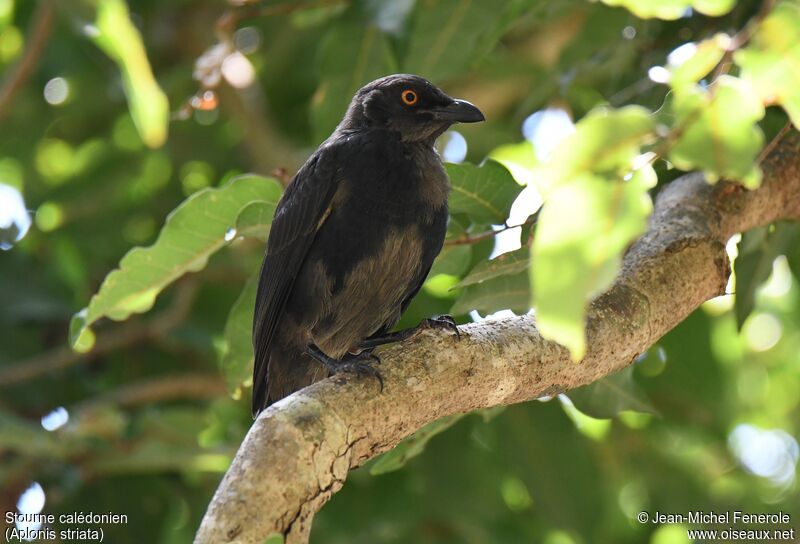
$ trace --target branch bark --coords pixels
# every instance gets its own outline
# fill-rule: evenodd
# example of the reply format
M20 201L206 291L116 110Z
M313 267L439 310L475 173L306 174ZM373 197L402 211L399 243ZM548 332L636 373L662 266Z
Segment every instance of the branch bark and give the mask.
M626 253L621 271L613 287L591 304L587 320L588 352L581 364L571 363L567 350L542 338L531 315L462 326L462 341L432 333L382 352L383 394L377 393L374 381L338 376L317 383L268 408L254 423L211 502L197 534L195 543L262 542L270 533L283 533L289 543L307 542L313 516L344 483L349 470L387 450L425 424L444 416L480 408L518 403L585 385L623 368L708 299L723 294L731 271L724 245L733 234L781 219L800 219L800 135L792 131L772 151L764 162L764 182L758 190L748 191L737 185L723 182L710 187L699 174L689 174L672 182L659 194L647 233Z

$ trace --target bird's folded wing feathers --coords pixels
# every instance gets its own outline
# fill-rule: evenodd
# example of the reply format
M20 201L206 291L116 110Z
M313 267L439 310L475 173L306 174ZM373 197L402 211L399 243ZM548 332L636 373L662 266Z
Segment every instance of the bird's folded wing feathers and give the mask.
M300 169L287 189L276 210L272 225L264 261L262 265L256 299L256 306L253 325L254 363L253 386L253 410L259 410L263 407L267 390L267 368L269 348L295 280L319 228L327 217L337 186L338 173L332 156L335 151L329 148L322 148Z

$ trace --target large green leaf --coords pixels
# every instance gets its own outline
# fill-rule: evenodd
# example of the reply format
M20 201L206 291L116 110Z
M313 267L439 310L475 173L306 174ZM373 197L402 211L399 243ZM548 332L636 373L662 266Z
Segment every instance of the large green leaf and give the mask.
M614 181L596 176L586 175L560 187L552 193L544 205L538 221L536 235L533 242L531 275L538 327L543 336L567 346L574 360L580 360L585 352L584 320L587 301L608 288L617 274L625 248L644 231L652 206L647 190L655 184L655 174L649 164L633 173L627 181Z
M640 152L641 146L652 138L655 127L654 119L648 110L639 106L627 106L619 109L601 107L591 111L576 126L575 132L563 141L550 155L545 163L535 169L534 178L541 189L546 192L587 172L612 173L617 174L621 177L631 170L631 162Z
M230 309L224 330L224 345L220 362L221 370L226 379L231 395L235 398L239 398L243 386L251 381L254 356L252 341L252 327L259 276L259 270L256 270L247 281L239 296Z
M595 418L611 418L623 411L634 411L655 414L655 409L645 394L634 381L633 370L631 365L613 374L593 383L568 392L567 395L573 403L576 408L585 414Z
M656 18L668 20L678 19L686 13L687 9L692 8L706 15L715 16L720 16L729 12L735 4L735 0L601 0L607 5L625 7L637 16L643 18Z
M695 84L715 68L722 58L731 40L727 35L720 33L696 45L691 43L682 45L679 49L686 47L693 47L694 51L687 59L681 59L679 63L669 65L670 75L669 85L674 89L680 89L686 86ZM672 53L669 58L673 58Z
M487 314L510 308L517 313L526 313L530 307L530 286L527 273L523 271L515 274L500 275L466 287L463 293L455 303L451 310L451 314L458 315L465 314L472 310L476 310L482 313Z
M159 147L166 141L169 119L169 106L166 95L160 88L153 75L140 34L131 20L125 0L101 0L97 3L96 26L96 33L92 35L94 42L110 57L116 62L122 74L124 86L128 100L132 117L143 142L150 147Z
M734 268L736 281L735 294L735 311L738 329L741 329L746 319L755 306L755 297L757 288L767 280L772 272L774 259L778 256L787 252L798 236L800 229L796 224L782 222L777 224L771 233L769 226L754 229L743 234L738 246L738 255L734 263Z
M147 248L134 248L123 257L117 270L112 271L105 279L97 294L93 296L88 306L75 315L70 326L70 342L74 346L91 325L103 316L116 320L124 320L134 313L143 313L151 308L157 296L165 287L185 273L202 269L210 256L228 243L242 211L257 201L274 208L283 190L277 181L254 175L237 177L223 187L206 189L193 194L169 215L155 243ZM255 223L248 220L247 225L252 228Z
M575 132L561 143L534 173L537 184L546 191L546 199L539 217L531 257L535 265L530 268L531 292L535 293L537 323L543 336L567 346L575 360L582 358L585 350L584 325L585 307L588 300L608 287L617 273L625 247L643 231L652 206L647 191L656 181L652 167L642 159L641 148L654 137L655 121L649 111L636 105L618 109L596 108L577 124Z
M735 53L734 60L741 68L741 77L751 83L766 104L780 104L789 115L795 127L800 127L800 1L796 0L781 1L759 26L748 47Z
M469 273L467 276L460 281L457 287L465 287L470 285L477 284L501 276L518 274L527 270L530 264L530 252L528 247L521 248L501 255L493 259L479 262Z
M451 181L452 187L449 204L452 213L466 213L474 224L503 224L507 219L512 204L522 188L514 179L506 168L496 161L488 160L478 166L466 163L445 165Z
M254 237L263 241L267 240L273 217L277 204L277 199L268 201L259 201L253 202L245 206L239 214L235 226L235 235L243 237ZM228 232L229 237L232 232Z
M679 128L679 138L669 153L669 159L681 170L701 169L711 182L723 178L741 181L748 187L758 186L761 176L755 160L763 144L763 134L757 123L764 115L764 107L750 85L740 79L725 75L717 79L709 89L703 89L697 86L675 93L672 108L675 115L675 123Z

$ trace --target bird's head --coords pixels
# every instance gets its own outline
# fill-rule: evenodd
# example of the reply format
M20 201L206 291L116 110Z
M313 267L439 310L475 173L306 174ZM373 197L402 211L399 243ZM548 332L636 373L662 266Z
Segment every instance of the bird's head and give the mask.
M349 129L382 128L398 133L404 141L432 141L455 123L469 123L483 121L485 117L478 108L466 101L452 98L422 77L406 74L395 74L378 79L362 87L353 98L340 128Z

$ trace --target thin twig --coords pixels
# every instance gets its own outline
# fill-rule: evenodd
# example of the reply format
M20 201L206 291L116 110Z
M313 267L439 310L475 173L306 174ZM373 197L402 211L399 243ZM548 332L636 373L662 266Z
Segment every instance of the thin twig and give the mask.
M538 211L528 217L525 222L517 225L512 225L504 224L500 229L487 231L471 235L463 235L459 237L445 240L444 245L448 246L469 244L473 244L495 236L500 233L511 229L523 227L536 224L539 213Z
M731 39L722 58L713 73L711 80L712 82L721 76L728 73L732 65L732 58L735 51L747 44L762 22L775 6L776 0L764 0L757 14L748 21L744 27L736 34Z
M769 155L778 144L790 131L792 127L792 123L790 119L784 126L762 150L757 159L755 164L761 164L765 158Z
M93 349L86 353L77 353L67 346L63 346L6 367L0 370L0 387L6 387L66 369L79 363L95 359L97 356L130 346L137 345L149 339L161 336L184 321L190 310L197 287L196 281L181 282L176 290L174 301L170 307L149 322L133 321L113 330L98 336Z
M138 406L179 399L210 399L218 397L224 394L226 390L225 383L218 374L179 374L175 375L159 376L150 379L126 385L91 399L84 401L73 407L70 412L85 413L103 408L110 405L128 408Z
M28 34L27 46L22 57L5 78L0 89L0 120L7 114L17 92L24 86L40 59L51 32L55 10L53 3L49 0L41 0L37 7L32 20Z

